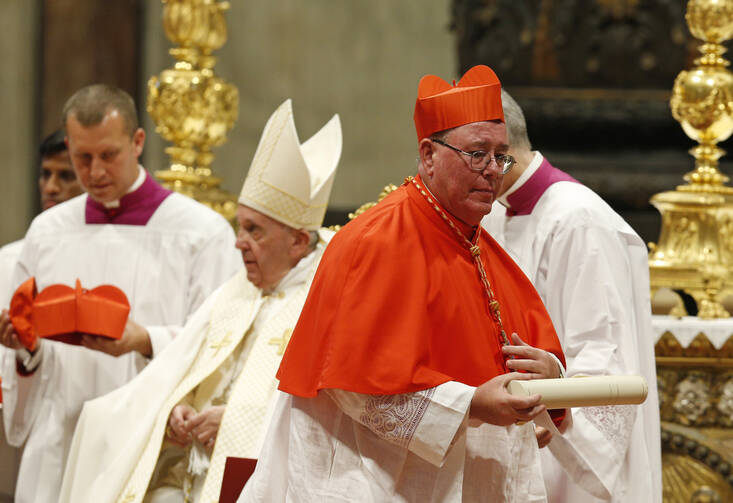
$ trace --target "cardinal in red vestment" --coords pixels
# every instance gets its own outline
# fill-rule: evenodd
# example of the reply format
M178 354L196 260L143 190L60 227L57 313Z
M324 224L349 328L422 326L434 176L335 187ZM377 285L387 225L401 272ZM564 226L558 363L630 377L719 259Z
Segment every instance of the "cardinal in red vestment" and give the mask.
M419 85L414 117L418 137L419 173L339 231L326 249L301 315L282 360L278 375L282 392L256 471L239 501L301 501L342 500L369 501L545 501L544 489L537 464L537 440L530 420L545 412L539 396L519 397L508 394L506 384L513 379L561 377L565 361L553 325L536 291L517 265L478 224L496 198L503 176L512 166L501 102L499 80L489 67L471 68L456 85L434 76L424 76Z

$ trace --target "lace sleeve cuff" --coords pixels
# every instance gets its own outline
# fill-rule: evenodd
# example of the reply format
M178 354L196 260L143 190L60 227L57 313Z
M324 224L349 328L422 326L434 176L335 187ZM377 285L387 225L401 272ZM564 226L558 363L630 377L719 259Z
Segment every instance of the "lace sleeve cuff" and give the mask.
M344 412L368 428L379 437L389 442L407 449L434 465L441 465L460 428L466 421L470 404L475 388L456 382L450 382L418 392L393 395L366 395L338 390L327 390Z
M454 381L450 381L432 389L434 392L421 420L412 436L409 449L417 455L436 466L442 465L449 450L462 430L466 428L471 401L476 388Z

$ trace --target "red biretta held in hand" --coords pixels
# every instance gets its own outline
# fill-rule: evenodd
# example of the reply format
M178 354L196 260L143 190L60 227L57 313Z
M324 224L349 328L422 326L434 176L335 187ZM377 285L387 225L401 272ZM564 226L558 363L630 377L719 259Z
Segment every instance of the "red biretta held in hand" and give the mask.
M76 288L61 284L51 285L37 294L35 279L32 277L18 287L12 298L10 306L10 315L11 321L21 343L31 351L36 349L38 337L47 338L79 346L82 333L117 339L121 338L130 310L130 306L126 295L117 287L110 285L102 285L90 290L83 289L77 278Z

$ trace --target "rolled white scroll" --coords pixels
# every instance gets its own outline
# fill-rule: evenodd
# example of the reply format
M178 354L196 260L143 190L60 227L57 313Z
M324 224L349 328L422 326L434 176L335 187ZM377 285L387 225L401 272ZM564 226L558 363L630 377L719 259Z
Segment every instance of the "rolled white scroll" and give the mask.
M507 387L509 392L514 395L523 396L538 394L542 396L541 402L549 409L559 409L573 407L636 404L643 403L647 396L648 388L646 381L642 376L634 375L618 375L614 376L594 376L550 379L516 380L510 381Z

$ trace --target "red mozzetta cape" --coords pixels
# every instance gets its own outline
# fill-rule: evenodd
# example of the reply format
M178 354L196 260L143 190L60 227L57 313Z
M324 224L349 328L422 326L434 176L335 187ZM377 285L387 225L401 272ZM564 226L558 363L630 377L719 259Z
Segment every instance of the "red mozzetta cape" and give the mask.
M368 394L395 394L419 391L453 380L475 387L506 371L497 328L490 315L486 296L470 252L412 184L408 183L399 188L373 208L356 218L337 233L326 249L305 304L278 371L279 389L291 394L306 397L315 396L320 389L333 388ZM521 270L488 234L479 228L481 256L489 280L501 307L502 318L507 335L516 332L528 343L554 353L564 362L562 351L551 321L536 291ZM466 226L462 230L468 238L474 233Z

